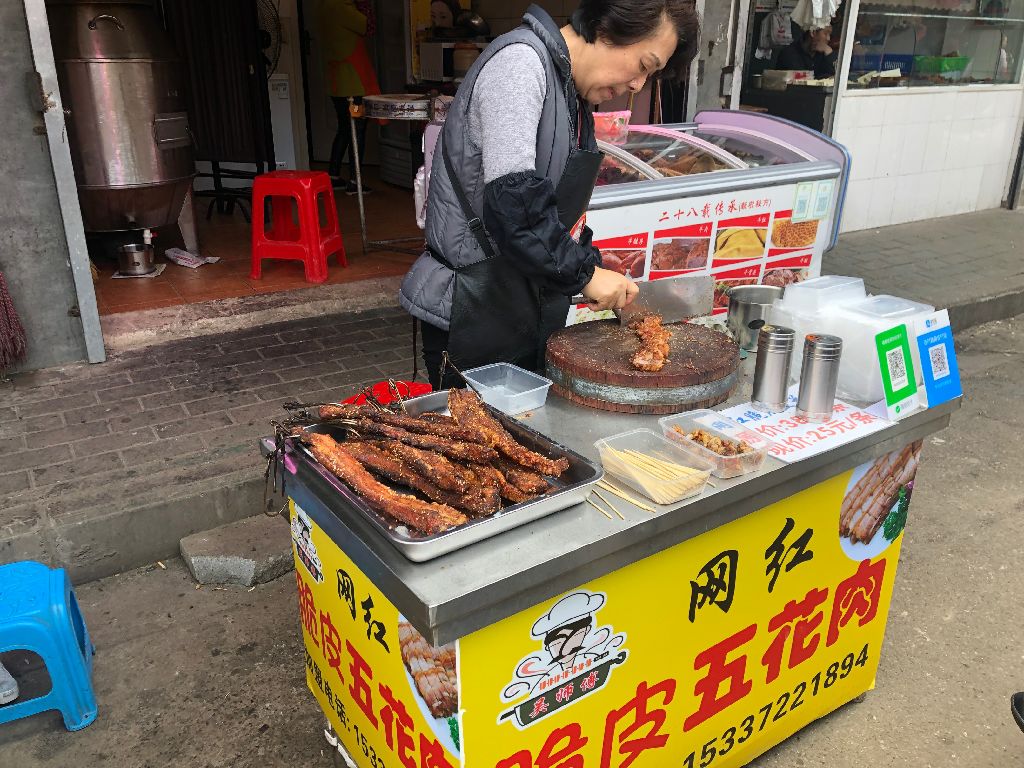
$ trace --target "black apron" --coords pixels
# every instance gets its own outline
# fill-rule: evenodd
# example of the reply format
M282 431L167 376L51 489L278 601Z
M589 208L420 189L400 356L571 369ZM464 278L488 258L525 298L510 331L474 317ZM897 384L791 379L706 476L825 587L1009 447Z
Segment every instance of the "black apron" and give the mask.
M565 325L571 297L542 289L526 277L510 261L494 251L480 219L474 212L453 167L442 139L442 154L446 169L469 225L485 256L478 262L458 268L446 263L455 273L447 352L452 362L459 371L495 362L509 362L528 370L542 372L544 368L546 342L551 333ZM555 191L560 222L570 231L585 213L595 186L604 153L573 147Z

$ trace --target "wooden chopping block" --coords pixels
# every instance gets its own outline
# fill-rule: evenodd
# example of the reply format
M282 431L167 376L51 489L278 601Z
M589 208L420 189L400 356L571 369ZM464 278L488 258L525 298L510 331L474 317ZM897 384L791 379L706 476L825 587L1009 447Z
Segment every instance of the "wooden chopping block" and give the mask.
M637 335L614 320L581 323L558 330L549 339L546 352L546 372L555 392L573 402L604 410L633 413L667 414L712 406L727 400L738 382L739 353L737 345L725 335L704 326L682 323L664 326L672 331L668 360L660 372L637 371L629 362L641 345Z

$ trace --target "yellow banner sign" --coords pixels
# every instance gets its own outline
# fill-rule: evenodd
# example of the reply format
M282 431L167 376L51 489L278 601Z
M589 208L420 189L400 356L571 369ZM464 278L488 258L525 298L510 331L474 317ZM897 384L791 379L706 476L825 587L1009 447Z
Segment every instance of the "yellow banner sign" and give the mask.
M442 648L431 648L376 588L300 509L292 507L292 523L309 684L353 758L365 766L520 768L739 767L810 722L873 686L920 446L916 443L703 535L589 583Z

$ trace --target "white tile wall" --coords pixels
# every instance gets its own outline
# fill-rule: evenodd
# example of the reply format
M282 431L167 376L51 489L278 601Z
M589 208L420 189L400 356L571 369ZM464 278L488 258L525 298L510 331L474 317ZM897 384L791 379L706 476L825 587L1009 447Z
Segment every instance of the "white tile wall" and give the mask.
M998 207L1002 200L1017 149L1024 109L1024 88L969 89L931 91L888 92L844 97L834 137L849 148L853 161L841 229L850 231Z

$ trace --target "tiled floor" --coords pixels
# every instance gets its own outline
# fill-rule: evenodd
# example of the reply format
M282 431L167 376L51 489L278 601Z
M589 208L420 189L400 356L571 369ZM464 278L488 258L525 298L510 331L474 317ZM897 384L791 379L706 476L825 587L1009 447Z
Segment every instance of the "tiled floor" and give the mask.
M250 280L250 227L237 210L231 216L215 213L210 221L205 219L206 201L197 204L200 250L203 255L220 257L220 262L191 269L168 263L164 272L157 278L112 279L117 264L110 260L97 263L99 275L95 282L100 315L104 315L273 292L318 287L305 281L302 263L297 261L264 260L262 280ZM347 269L340 266L335 255L329 258L329 285L372 278L404 275L415 257L404 253L375 251L362 255L357 198L335 191L348 263ZM365 197L368 236L372 239L391 239L422 234L416 225L411 191L397 188L378 181L371 169L369 182L374 191ZM158 263L164 262L163 249L157 239Z

